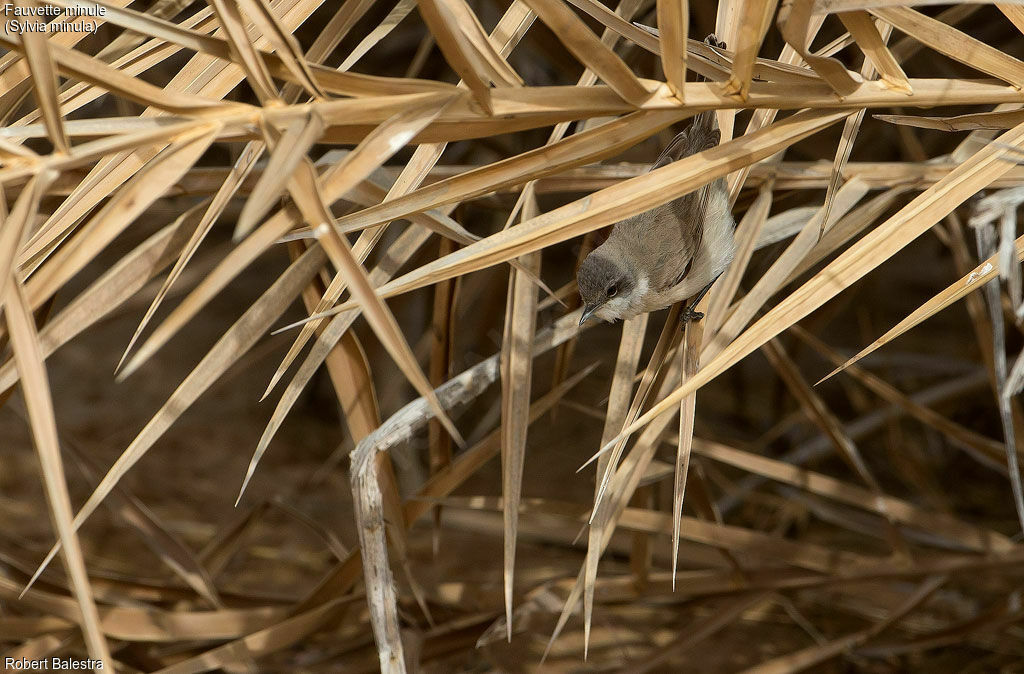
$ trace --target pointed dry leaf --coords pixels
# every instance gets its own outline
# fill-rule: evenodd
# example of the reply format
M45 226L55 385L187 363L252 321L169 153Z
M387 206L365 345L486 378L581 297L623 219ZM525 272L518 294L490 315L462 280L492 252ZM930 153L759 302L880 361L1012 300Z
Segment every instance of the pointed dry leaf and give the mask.
M260 30L263 36L298 82L311 94L318 99L324 99L326 95L317 82L297 41L278 19L269 5L265 0L238 0L242 9Z
M929 117L898 115L874 115L874 118L895 124L900 124L919 128L934 129L945 131L974 130L982 129L995 130L1009 129L1024 121L1024 110L1008 110L969 114L949 117Z
M841 19L861 46L866 55L874 58L866 58L859 74L866 79L871 79L879 67L878 61L882 63L882 67L891 67L895 62L885 45L892 31L891 26L886 25L880 34L869 16L866 12L851 12L840 14ZM846 119L835 158L825 198L824 211L819 230L819 240L824 236L826 227L829 222L832 206L842 173L851 153L866 111L862 110ZM898 75L889 74L893 77L903 76L895 88L911 94L905 75L900 70Z
M171 112L188 113L204 110L211 111L218 109L239 109L239 104L224 103L182 93L173 95L144 81L128 76L100 61L74 50L68 49L50 41L49 45L52 58L59 70L67 75L75 77L144 104L151 105ZM0 43L10 49L20 51L21 43L17 36L0 27Z
M820 384L906 332L930 317L971 293L983 287L987 283L998 276L997 256L993 255L979 265L967 275L956 281L922 305L867 347L862 350L817 382ZM1024 235L1014 242L1017 261L1024 260Z
M307 155L312 146L318 141L323 131L323 122L314 112L305 119L297 118L276 138L268 144L272 149L270 158L264 170L239 214L233 238L238 242L251 231L265 216L286 190L286 186L297 166ZM266 133L276 135L275 131L267 130Z
M667 83L675 96L682 102L685 88L687 64L687 50L689 19L689 8L687 0L657 0L657 13L659 32L658 40L661 46L662 67Z
M38 214L40 202L48 188L57 177L57 173L51 170L43 170L32 178L23 189L10 213L0 213L3 217L0 221L0 279L7 279L13 275L18 249L30 224ZM0 302L4 299L5 292L11 287L4 281L4 292L0 292Z
M725 92L738 95L742 99L747 99L755 63L778 3L778 0L745 0L742 4L742 16L737 33L725 39L735 53L731 75L724 88Z
M520 503L527 436L533 365L532 345L536 328L537 292L533 284L517 272L511 272L506 333L502 343L502 493L507 505L504 512L504 585L506 617L510 626L512 617L513 584L518 523L518 507ZM537 275L540 270L540 254L536 253L519 260ZM524 218L533 211L533 206L524 210ZM511 640L511 631L507 636Z
M39 333L40 346L44 358L48 358L56 350L115 310L137 292L174 258L185 237L179 219L158 231L121 259L55 316L49 320ZM13 361L7 361L0 369L0 391L4 391L17 382L18 375Z
M337 316L329 322L317 338L316 342L283 393L257 445L251 467L255 464L266 450L287 415L309 382L339 341L359 316L358 309ZM388 249L386 259L393 260L393 267L379 265L370 274L370 279L376 288L393 275L395 268L405 263L426 241L429 235L421 230L409 229Z
M465 444L463 439L434 396L433 390L404 337L393 315L376 293L365 271L354 257L347 241L337 233L332 225L325 222L318 226L315 233L324 246L331 260L340 272L347 276L349 288L355 300L361 305L362 313L384 346L417 391L429 401L435 409L439 420L459 446Z
M675 587L675 575L678 569L678 553L680 537L680 526L690 461L694 429L696 406L696 392L687 397L680 403L677 450L673 476L673 495L672 510L673 516L672 559L673 587ZM681 384L696 373L699 367L704 331L704 320L699 321L687 321L684 327L684 336L679 355L681 362L679 369ZM706 310L707 297L696 308L701 311Z
M128 343L118 363L117 370L121 367L139 338L174 284L180 277L185 268L229 203L232 197L255 166L265 147L261 141L253 141L245 146L228 175L210 202L203 215L161 287L155 296ZM178 219L182 223L188 220L187 213Z
M85 640L90 656L101 662L101 668L111 666L109 649L102 630L77 533L72 521L72 509L62 462L49 383L31 311L21 286L11 274L4 282L6 286L4 312L15 360L21 378L25 402L36 447L51 519L63 552L63 558L81 620Z
M491 103L489 81L492 73L490 66L477 49L477 47L462 30L449 3L444 0L419 0L417 4L421 14L448 63L459 76L462 82L472 93L475 101L486 113L493 114L493 108ZM472 25L469 30L477 27Z
M794 0L789 3L784 3L780 9L777 22L780 32L787 42L829 85L840 96L849 96L859 89L863 81L845 68L838 59L814 55L809 50L809 29L813 20L814 0Z
M235 248L222 261L165 320L151 335L124 367L121 377L127 377L184 326L216 294L262 253L295 225L296 214L292 210L282 209L269 218ZM422 128L436 117L453 98L449 96L442 96L398 114L367 135L363 142L336 164L332 165L319 179L321 192L329 203L340 198L391 156Z
M349 54L338 69L342 71L347 71L378 43L394 30L396 26L404 20L416 6L416 0L400 0L379 25L364 38Z
M623 322L622 334L604 420L601 444L605 444L616 435L626 422L633 391L633 384L642 349L647 327L649 314L643 314ZM598 460L596 475L600 477L607 474L609 455L604 453ZM603 480L599 478L595 483L595 503L600 490Z
M1018 59L935 19L920 13L908 7L891 6L869 8L871 13L907 35L911 36L939 52L971 67L1003 80L1016 87L1024 86L1024 63Z
M241 14L239 3L222 0L209 0L212 6L231 47L231 51L246 74L246 78L262 104L278 100L280 97L266 64L257 50L247 29L248 21Z
M19 33L24 51L25 59L32 74L32 80L37 102L47 128L49 138L57 151L66 154L70 151L70 146L61 115L58 99L56 71L50 53L46 34L29 30ZM23 0L18 0L17 7L25 9L29 4Z
M613 50L603 44L593 32L560 0L523 0L537 15L576 58L596 74L625 101L637 107L642 106L653 94L633 73Z
M988 145L865 237L799 288L738 337L707 363L695 377L667 397L622 432L613 442L619 442L669 410L687 395L733 365L756 348L792 325L897 252L968 198L1008 170L1012 164L1001 159L1006 150ZM1018 126L1001 137L1001 142L1019 147L1024 144L1024 127Z
M175 141L156 157L126 185L116 195L82 230L69 245L59 250L33 276L26 286L31 306L36 307L50 297L137 218L193 165L212 143L217 133L217 126L200 128Z
M236 321L178 387L168 400L139 433L109 470L76 515L74 525L76 530L95 510L112 488L153 445L180 415L234 363L249 350L301 291L326 260L324 252L316 246L290 266L258 300ZM58 551L60 546L54 546L29 583L31 585Z

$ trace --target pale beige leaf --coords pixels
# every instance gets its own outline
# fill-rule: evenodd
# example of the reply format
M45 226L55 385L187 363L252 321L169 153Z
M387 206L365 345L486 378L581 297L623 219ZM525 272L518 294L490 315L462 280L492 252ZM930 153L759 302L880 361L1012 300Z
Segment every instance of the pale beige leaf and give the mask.
M688 50L687 50L689 19L688 0L657 0L657 11L659 34L658 38L661 48L662 66L667 83L675 96L682 102L685 88Z
M959 279L919 307L884 334L820 380L820 384L898 337L935 314L982 287L987 283L998 276L997 254L979 264L967 275ZM1024 260L1024 235L1015 241L1015 253L1017 261Z
M560 0L524 0L537 15L576 58L596 74L625 101L635 106L642 106L651 96L652 92L640 81L615 52L608 47Z
M22 31L20 36L26 61L32 74L32 81L37 102L47 128L49 138L58 152L67 154L70 148L69 140L65 131L58 101L57 76L51 56L46 34L33 31ZM30 5L23 0L18 0L16 7L25 8Z
M75 517L74 526L76 530L95 510L110 491L167 430L176 419L234 363L249 350L301 291L326 260L323 250L316 246L294 263L274 283L229 329L207 353L161 408L133 440L106 474ZM30 587L59 549L59 545L53 547L30 581Z
M48 188L57 177L56 171L44 170L32 178L22 190L10 213L0 212L0 264L0 279L6 279L12 276L18 251L29 225L35 218L39 210L40 202ZM10 286L4 281L3 290L0 294L0 307Z
M394 30L397 25L416 7L416 0L400 0L379 25L364 38L349 54L338 69L342 71L347 71L378 43Z
M443 0L418 0L419 11L450 66L460 76L462 83L472 92L475 102L487 113L493 113L489 83L491 72L489 65L466 34L462 30L449 4Z
M814 0L794 0L781 6L777 20L780 32L788 43L829 85L839 96L849 96L859 88L863 80L846 69L838 59L819 56L812 54L809 49L808 35L814 11Z
M211 110L222 107L237 108L238 104L228 104L183 93L172 95L159 88L144 81L130 77L94 58L51 42L49 46L51 56L58 69L67 75L90 82L96 85L147 105L151 105L172 112L187 113L203 110ZM10 49L20 50L21 45L20 39L0 27L0 43Z
M251 467L255 465L263 454L301 393L339 341L359 316L358 309L338 315L325 326L305 359L283 392L257 445ZM385 259L392 261L390 265L378 265L370 274L370 281L376 288L393 275L396 268L406 262L427 240L429 233L411 227L400 236L388 250Z
M733 3L741 6L743 20L739 22L739 28L737 34L726 39L727 43L735 52L732 71L724 89L726 93L738 95L742 100L747 98L757 56L769 28L778 3L777 0L745 0L741 3Z
M102 631L76 528L72 522L72 509L61 456L50 388L33 317L22 287L10 274L4 282L6 287L4 313L16 362L22 382L24 398L36 447L52 524L57 533L58 544L63 550L63 560L81 616L85 641L90 655L108 668L112 666L108 645Z
M59 348L115 310L136 293L175 257L185 238L185 231L181 226L185 220L179 219L158 231L121 259L42 327L39 333L40 348L45 359ZM5 391L16 383L18 376L13 361L7 361L0 369L0 391Z
M939 52L971 67L1001 79L1016 87L1024 86L1024 63L1018 59L935 19L927 16L907 7L892 6L872 8L868 11L899 30L915 38Z
M970 114L948 117L929 117L898 115L874 115L874 118L895 124L901 124L919 128L934 129L945 131L974 130L982 129L997 130L1009 129L1021 123L1024 118L1024 110L1011 110L1007 111L998 111Z
M191 167L213 142L218 128L206 126L184 135L159 154L109 201L69 244L58 251L33 276L25 287L32 307L37 307L51 296L138 217Z
M282 24L265 0L238 0L242 9L260 30L263 36L281 59L285 66L305 89L316 98L322 99L327 96L317 83L298 42Z
M180 277L185 268L242 183L255 166L265 147L262 142L254 141L246 145L228 174L212 199L188 241L184 246L174 265L150 304L118 362L117 370L121 367L139 338L174 284ZM183 223L188 217L178 219Z
M669 410L687 395L720 374L767 341L792 325L897 252L968 198L1008 170L1012 164L1001 159L1006 150L988 145L849 249L770 311L706 364L694 378L668 396L622 432L615 442L620 441ZM1000 137L1003 143L1019 147L1024 144L1024 127L1019 126Z
M504 514L504 585L506 618L511 627L513 592L513 584L518 528L518 507L520 502L526 447L533 367L532 345L536 328L537 291L532 282L517 272L513 272L510 278L509 307L506 318L506 332L502 344L502 494L508 506ZM540 254L536 253L519 260L537 275L540 270ZM524 212L524 217L528 217L535 207L528 207ZM511 630L507 636L511 641Z
M244 70L248 81L261 103L265 104L269 102L279 100L280 96L271 78L269 70L255 46L247 28L248 22L241 14L239 3L226 0L209 0L212 6L231 47L232 54L236 57L236 61Z
M897 90L910 94L912 89L905 73L885 43L892 28L887 26L881 33L867 12L861 11L839 13L838 16L865 55L887 84ZM867 79L874 74L865 67L861 72Z
M435 407L438 418L455 441L462 446L465 442L434 396L433 390L404 337L393 315L376 293L365 271L354 257L347 241L335 231L333 225L325 222L317 226L316 236L323 244L335 266L347 277L349 289L356 301L360 303L363 314L386 349L416 389Z
M264 171L255 185L249 198L239 214L233 238L238 241L248 234L273 206L286 190L286 186L297 166L306 157L312 145L318 141L323 131L323 122L317 114L311 114L307 119L295 119L270 145L272 153ZM266 133L272 137L276 135L276 131L267 129Z

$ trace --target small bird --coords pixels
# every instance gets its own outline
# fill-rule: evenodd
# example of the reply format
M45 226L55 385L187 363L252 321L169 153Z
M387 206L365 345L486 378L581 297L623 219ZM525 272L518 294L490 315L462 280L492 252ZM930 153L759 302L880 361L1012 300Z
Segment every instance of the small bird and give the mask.
M577 281L584 305L580 326L592 315L610 322L657 310L694 297L683 316L684 321L704 318L693 309L732 261L735 249L733 236L735 222L730 211L727 184L723 177L699 189L646 212L616 223L608 239L585 259L578 272ZM718 145L721 136L714 110L698 114L689 127L674 138L652 166L652 170ZM726 47L712 35L704 41L714 47Z

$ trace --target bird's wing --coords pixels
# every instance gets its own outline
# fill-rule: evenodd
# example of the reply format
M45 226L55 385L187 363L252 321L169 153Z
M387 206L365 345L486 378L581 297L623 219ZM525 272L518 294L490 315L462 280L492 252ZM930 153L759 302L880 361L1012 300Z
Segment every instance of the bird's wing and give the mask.
M708 184L671 202L671 208L682 230L683 237L690 242L689 248L695 256L700 249L711 190L722 187L717 183L722 179L717 179ZM678 154L673 160L681 159L714 147L719 143L721 137L714 111L706 111L697 116L685 133L686 141L675 148ZM684 267L675 283L681 281L689 271L689 264Z
M650 170L654 170L671 163L679 158L686 155L682 154L688 146L689 141L687 132L685 129L675 137L662 152L652 166Z
M719 178L710 183L673 201L670 205L678 220L684 239L689 241L689 250L693 251L690 259L684 266L672 285L676 285L684 279L691 269L693 260L701 247L711 190L724 188L724 181ZM651 170L717 146L720 142L721 136L715 111L708 110L698 114L689 127L674 138L655 163ZM713 35L709 35L704 41L711 46L725 48L725 44Z

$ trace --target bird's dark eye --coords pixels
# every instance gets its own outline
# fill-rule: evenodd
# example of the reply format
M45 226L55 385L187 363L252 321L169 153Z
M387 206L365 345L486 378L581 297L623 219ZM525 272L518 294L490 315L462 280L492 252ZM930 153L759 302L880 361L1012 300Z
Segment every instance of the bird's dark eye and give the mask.
M617 287L614 285L612 285L607 288L606 293L608 297L612 297L616 295L617 291Z

